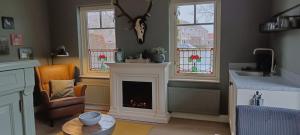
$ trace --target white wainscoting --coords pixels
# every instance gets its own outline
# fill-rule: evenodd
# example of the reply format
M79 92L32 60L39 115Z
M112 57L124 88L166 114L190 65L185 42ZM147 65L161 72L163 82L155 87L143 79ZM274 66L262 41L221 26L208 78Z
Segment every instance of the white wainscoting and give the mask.
M94 78L90 78L84 77L85 78L81 78L81 84L83 84L87 85L86 95L85 104L86 102L85 109L90 110L109 111L110 101L110 84L109 79Z

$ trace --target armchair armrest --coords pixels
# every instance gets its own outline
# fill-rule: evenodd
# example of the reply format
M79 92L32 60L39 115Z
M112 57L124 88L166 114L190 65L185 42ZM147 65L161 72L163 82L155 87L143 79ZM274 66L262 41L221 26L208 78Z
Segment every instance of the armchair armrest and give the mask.
M86 92L87 85L76 85L74 88L75 96L80 97L81 96L85 96L85 90Z
M49 104L50 103L50 99L48 93L46 91L42 90L40 92L42 98L42 102L45 104Z

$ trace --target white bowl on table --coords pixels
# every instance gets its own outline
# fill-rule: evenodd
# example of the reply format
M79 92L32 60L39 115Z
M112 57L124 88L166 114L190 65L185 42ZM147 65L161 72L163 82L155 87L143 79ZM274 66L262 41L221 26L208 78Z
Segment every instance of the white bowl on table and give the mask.
M84 113L80 115L79 114L79 119L83 125L84 124L86 126L90 126L98 124L98 123L101 119L101 113L97 112L88 112Z

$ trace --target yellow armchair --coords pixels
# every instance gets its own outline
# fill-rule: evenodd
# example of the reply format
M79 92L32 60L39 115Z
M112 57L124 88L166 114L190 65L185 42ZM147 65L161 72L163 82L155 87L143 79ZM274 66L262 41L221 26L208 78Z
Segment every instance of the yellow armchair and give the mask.
M54 120L62 117L69 116L84 112L85 100L85 91L87 86L85 85L76 85L74 88L75 97L68 97L59 99L51 100L50 98L52 93L50 87L49 89L49 84L50 80L69 80L74 79L75 67L72 63L68 65L61 65L43 66L37 67L35 68L38 79L38 84L42 99L43 111L46 116L50 121L50 125L53 126L54 124Z

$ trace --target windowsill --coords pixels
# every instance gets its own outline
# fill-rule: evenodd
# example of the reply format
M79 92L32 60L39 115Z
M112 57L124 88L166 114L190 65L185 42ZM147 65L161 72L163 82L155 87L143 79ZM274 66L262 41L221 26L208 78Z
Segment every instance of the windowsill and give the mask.
M189 82L196 82L211 83L220 83L220 80L212 80L196 79L184 79L174 78L170 78L169 81L174 81ZM80 78L93 79L110 79L110 76L108 75L81 75Z
M110 76L108 75L80 75L80 78L93 79L110 79Z
M220 80L209 80L195 79L182 79L176 78L172 78L168 80L171 81L175 81L190 82L196 82L211 83L220 83Z

